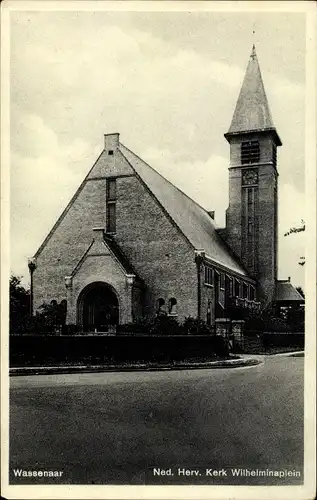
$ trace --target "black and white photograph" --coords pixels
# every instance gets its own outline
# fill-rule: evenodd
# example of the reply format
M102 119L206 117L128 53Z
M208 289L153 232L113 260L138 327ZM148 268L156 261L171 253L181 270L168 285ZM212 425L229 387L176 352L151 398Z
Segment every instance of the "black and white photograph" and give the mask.
M316 7L312 2L93 2L20 2L12 0L2 4L2 239L2 392L3 498L170 498L310 499L315 497L316 235L315 231L316 163L315 33Z

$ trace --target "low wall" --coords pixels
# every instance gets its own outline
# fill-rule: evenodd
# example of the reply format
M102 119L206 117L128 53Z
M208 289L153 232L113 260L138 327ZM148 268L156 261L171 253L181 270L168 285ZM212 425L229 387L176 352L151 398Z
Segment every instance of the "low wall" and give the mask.
M180 361L189 359L198 360L210 359L214 357L225 357L229 354L222 337L214 335L206 336L197 335L193 336L183 335L171 336L137 335L129 336L117 334L113 336L105 335L73 335L69 336L43 335L10 335L10 366L41 366L65 363L107 363L141 361L159 362Z

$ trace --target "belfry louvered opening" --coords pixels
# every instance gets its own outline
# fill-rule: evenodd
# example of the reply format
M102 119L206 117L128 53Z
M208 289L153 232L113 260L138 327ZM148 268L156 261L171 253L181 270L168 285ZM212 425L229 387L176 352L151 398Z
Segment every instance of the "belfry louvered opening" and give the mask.
M241 143L241 163L243 164L247 164L258 163L260 160L260 148L259 141L246 141Z

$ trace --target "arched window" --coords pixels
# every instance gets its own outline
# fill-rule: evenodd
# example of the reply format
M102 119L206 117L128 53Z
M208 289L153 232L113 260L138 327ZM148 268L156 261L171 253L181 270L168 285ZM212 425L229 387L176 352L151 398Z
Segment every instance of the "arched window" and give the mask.
M169 315L173 316L177 316L177 302L176 298L173 297L169 299Z
M165 300L163 298L159 298L157 302L157 315L164 315L166 314L165 307Z

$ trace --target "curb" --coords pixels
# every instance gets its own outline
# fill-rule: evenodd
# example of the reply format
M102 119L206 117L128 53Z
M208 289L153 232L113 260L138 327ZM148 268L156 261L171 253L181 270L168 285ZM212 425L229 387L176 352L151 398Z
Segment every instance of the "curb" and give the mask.
M280 353L276 353L272 355L274 356L279 356L296 357L304 357L305 355L305 351L301 350L303 351L295 351Z
M283 357L281 356L288 357L304 357L305 355L305 351L303 350L301 351L289 351L273 353L269 353L265 352L261 353L239 353L239 356L246 358L250 357L259 357L263 358L265 357L269 358L274 357Z
M217 361L202 363L185 364L165 365L158 366L152 365L146 365L118 366L112 365L108 366L100 365L86 366L88 365L78 366L34 367L22 367L10 368L9 373L10 376L17 376L47 374L58 374L106 372L124 372L147 371L164 371L181 370L204 369L238 368L245 367L254 366L264 363L260 359L252 358L244 359L240 358L240 359Z

